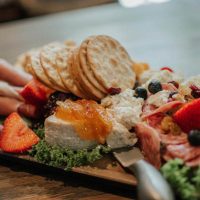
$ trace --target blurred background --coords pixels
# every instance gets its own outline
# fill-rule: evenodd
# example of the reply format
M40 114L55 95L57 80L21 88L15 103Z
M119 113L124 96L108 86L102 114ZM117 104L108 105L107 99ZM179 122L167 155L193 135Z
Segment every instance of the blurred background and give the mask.
M36 16L41 15L58 12L60 11L71 10L88 7L96 5L106 4L117 1L115 0L0 0L0 22L5 22L13 20L21 19Z
M170 66L177 71L187 75L199 74L200 58L200 0L0 0L0 57L6 59L12 63L14 63L18 55L32 48L36 48L53 41L63 41L67 39L71 39L79 43L90 35L103 34L109 35L117 39L127 50L133 59L137 61L143 61L149 63L152 68L159 68L163 66Z
M9 21L14 20L26 18L48 14L58 12L83 8L99 5L112 3L115 2L119 2L122 6L127 7L134 7L146 4L155 3L161 3L166 2L171 0L0 0L0 23Z

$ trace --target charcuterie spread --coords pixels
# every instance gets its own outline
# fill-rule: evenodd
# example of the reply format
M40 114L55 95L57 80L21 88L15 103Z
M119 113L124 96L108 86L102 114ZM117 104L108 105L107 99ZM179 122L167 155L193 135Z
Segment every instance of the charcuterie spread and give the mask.
M74 167L91 164L114 149L130 146L135 146L139 147L146 160L162 172L179 196L183 199L200 200L200 75L185 78L179 72L175 72L171 67L162 67L157 70L150 68L148 64L134 61L122 45L110 36L102 35L88 37L79 45L72 41L55 42L27 51L17 59L14 70L21 70L28 75L25 84L21 83L17 85L14 80L0 81L0 96L10 101L11 110L8 104L3 113L5 119L0 128L0 148L3 152L19 154L28 154L33 157L39 162L58 167L63 166L66 170L70 170ZM24 75L18 73L23 79Z

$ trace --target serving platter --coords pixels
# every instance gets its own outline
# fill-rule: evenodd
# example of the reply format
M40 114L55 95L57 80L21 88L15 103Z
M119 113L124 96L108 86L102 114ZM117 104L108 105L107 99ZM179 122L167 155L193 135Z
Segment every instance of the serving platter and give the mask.
M123 184L134 186L136 186L137 182L135 176L130 173L123 168L114 158L112 155L106 155L106 156L92 164L87 166L75 167L71 171L78 174L82 174L91 177L98 178ZM1 151L0 152L0 159L2 159L21 163L27 163L33 165L39 165L47 168L48 166L44 164L38 162L32 157L28 155L21 155L5 153ZM58 169L65 170L62 168L57 168L53 167L53 168ZM68 173L67 170L66 173Z

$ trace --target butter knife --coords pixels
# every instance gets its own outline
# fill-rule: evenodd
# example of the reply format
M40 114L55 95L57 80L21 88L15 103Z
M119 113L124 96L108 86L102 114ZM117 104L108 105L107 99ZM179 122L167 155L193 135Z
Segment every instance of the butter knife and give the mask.
M138 193L138 199L141 200L173 200L175 199L172 191L168 183L167 182L157 169L143 159L143 156L141 152L138 148L132 147L128 147L126 148L114 149L113 153L116 159L120 162L122 166L129 169L136 176L138 183L137 189Z

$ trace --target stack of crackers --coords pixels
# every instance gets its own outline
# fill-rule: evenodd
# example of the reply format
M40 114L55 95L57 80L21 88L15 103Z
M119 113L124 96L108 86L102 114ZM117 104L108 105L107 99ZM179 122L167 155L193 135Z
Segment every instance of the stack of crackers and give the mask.
M82 42L80 46L76 46L75 43L66 43L54 42L46 45L38 49L32 50L26 53L23 60L23 68L47 86L55 90L74 94L79 97L89 99L99 100L106 96L111 88L119 88L123 91L127 88L133 88L135 83L136 76L133 67L133 62L127 52L118 41L108 36L102 35L98 35L89 37Z

